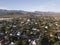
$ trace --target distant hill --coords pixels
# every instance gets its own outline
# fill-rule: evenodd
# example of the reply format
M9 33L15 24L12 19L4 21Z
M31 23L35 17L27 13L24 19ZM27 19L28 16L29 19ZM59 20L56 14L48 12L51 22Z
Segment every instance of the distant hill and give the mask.
M50 12L43 12L39 11L31 12L20 10L8 10L0 9L0 15L12 15L16 14L21 15L60 15L60 13Z

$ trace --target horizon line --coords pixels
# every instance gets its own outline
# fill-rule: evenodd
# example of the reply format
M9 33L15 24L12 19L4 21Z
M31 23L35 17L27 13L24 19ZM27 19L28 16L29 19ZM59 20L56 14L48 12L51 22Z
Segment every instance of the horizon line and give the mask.
M40 11L42 10L38 11L40 10L34 10L30 11L32 10L28 10L18 9L0 9L1 10L12 10L21 11L32 12L37 12L35 11L40 12L51 12L56 13L60 13L60 12L50 11L45 11L47 10L43 11L44 10Z

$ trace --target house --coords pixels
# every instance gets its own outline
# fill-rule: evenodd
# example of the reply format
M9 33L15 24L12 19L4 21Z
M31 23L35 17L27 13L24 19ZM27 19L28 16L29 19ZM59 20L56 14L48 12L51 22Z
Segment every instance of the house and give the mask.
M4 45L4 40L1 40L0 43L0 45Z

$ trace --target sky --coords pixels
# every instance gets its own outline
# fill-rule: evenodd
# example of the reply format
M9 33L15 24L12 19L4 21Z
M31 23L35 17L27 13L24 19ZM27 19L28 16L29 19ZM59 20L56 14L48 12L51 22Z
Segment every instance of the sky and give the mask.
M30 11L38 11L51 12L60 12L60 0L0 0L0 9L15 10L19 10Z

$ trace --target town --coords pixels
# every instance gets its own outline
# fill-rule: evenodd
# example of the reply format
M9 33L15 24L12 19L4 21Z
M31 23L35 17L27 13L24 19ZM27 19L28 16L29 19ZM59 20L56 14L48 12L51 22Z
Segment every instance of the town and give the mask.
M19 17L21 16L17 17L9 17L11 18L5 17L7 18L4 17L0 18L0 45L60 45L60 19L58 15L58 17L56 16L37 16L31 15L33 16L29 15L31 16L23 16Z

